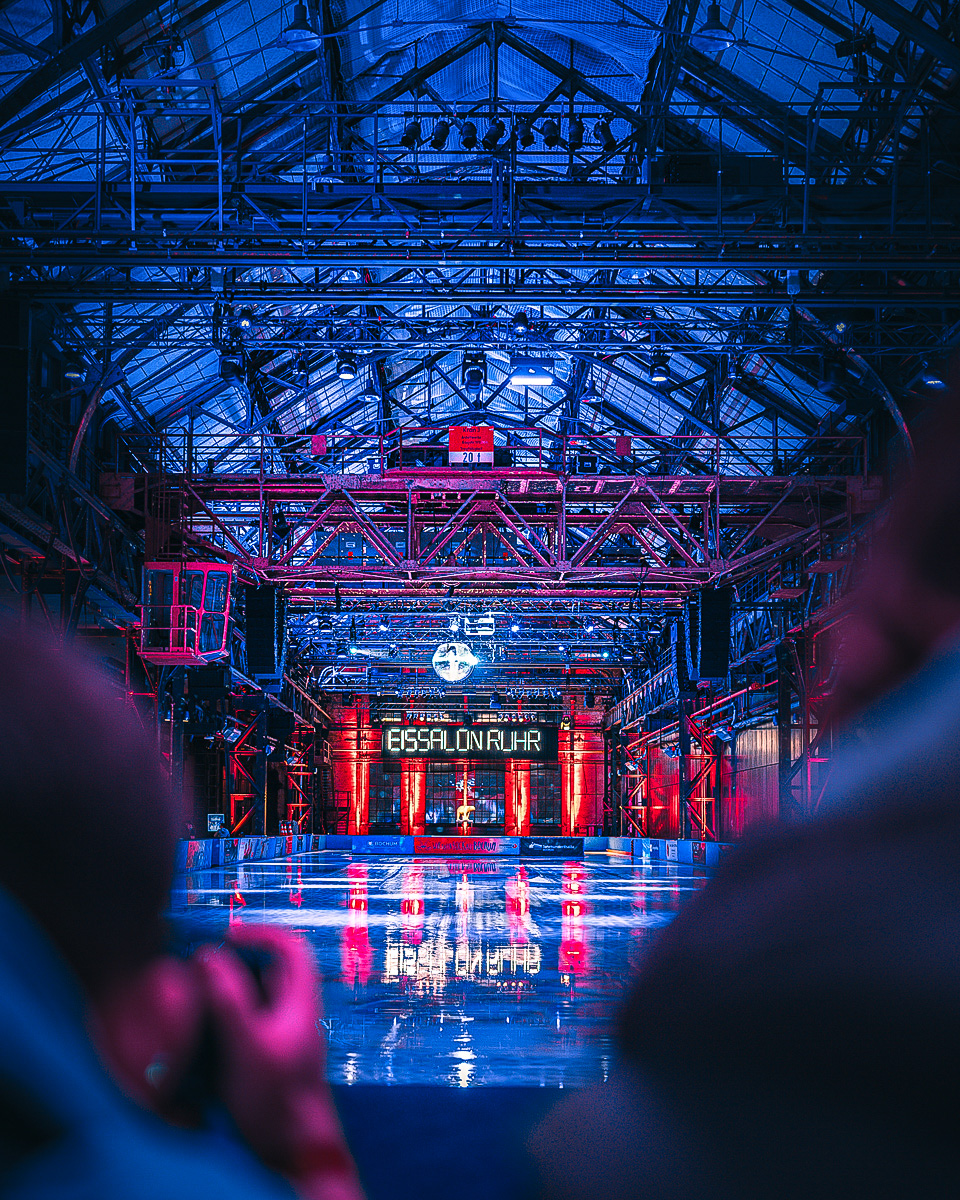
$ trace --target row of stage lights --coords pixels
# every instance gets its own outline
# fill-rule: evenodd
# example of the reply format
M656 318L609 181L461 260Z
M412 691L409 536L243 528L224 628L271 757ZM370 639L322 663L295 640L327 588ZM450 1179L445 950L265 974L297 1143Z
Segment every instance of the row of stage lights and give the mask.
M515 124L513 139L521 149L530 149L534 144L538 132L546 149L553 150L561 146L572 153L580 152L586 140L586 129L583 119L577 116L567 120L567 135L563 138L561 120L550 117L542 120L538 130L534 117L519 117ZM494 152L507 135L507 125L500 116L492 118L482 138L474 121L468 120L459 125L460 143L463 150L472 151L478 148L490 153ZM612 116L608 115L599 119L594 125L593 138L607 156L617 151L618 141L611 128ZM427 140L421 118L412 115L407 121L398 143L407 150L416 150ZM440 118L434 125L429 141L430 149L441 151L446 148L454 123L446 118Z

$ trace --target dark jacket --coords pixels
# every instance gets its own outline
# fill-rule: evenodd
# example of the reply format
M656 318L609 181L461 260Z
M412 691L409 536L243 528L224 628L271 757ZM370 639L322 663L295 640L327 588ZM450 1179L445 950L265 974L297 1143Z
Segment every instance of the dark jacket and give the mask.
M655 942L620 1017L621 1070L613 1087L583 1094L552 1118L536 1140L547 1195L610 1200L789 1200L857 1197L940 1200L960 1194L960 1138L956 1130L960 1073L960 649L953 647L859 720L818 814L802 825L777 829L741 845Z
M82 997L74 978L30 917L6 894L0 891L0 1196L7 1200L208 1200L290 1200L294 1192L278 1177L271 1174L240 1145L220 1135L179 1130L138 1109L120 1091L105 1072L85 1034Z

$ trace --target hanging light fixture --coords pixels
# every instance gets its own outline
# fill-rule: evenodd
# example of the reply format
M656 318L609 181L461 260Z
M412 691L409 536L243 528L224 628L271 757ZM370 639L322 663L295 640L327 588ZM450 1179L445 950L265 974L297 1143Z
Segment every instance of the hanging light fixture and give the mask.
M514 315L512 322L512 329L514 334L518 336L525 336L530 332L529 319L526 312L520 311Z
M344 381L351 381L357 378L358 371L355 356L347 352L339 352L337 356L337 372L338 378Z
M465 150L471 150L475 149L478 143L477 129L475 123L471 121L466 121L461 128L461 144Z
M520 355L512 355L511 359L510 372L510 382L515 386L551 386L555 380L553 358L537 359Z
M559 144L560 140L560 132L559 127L556 121L551 118L544 121L541 127L541 131L544 141L545 146L550 149L556 148Z
M610 125L610 118L603 118L596 123L594 133L596 140L600 142L604 153L609 154L613 153L616 149L617 145L617 139L613 134Z
M723 22L720 15L720 3L712 2L708 4L706 21L692 34L691 42L694 48L704 54L716 53L727 49L735 43L736 39L733 33Z
M574 117L569 124L567 141L568 149L575 153L581 149L584 141L584 128L583 121L578 117Z
M487 380L487 372L485 355L481 352L465 353L462 370L462 378L464 389L469 395L476 396L480 395Z
M669 382L670 378L669 365L669 357L666 351L661 348L655 348L652 353L649 370L649 376L651 383L662 384Z
M430 140L431 147L435 150L440 151L445 148L450 132L450 124L446 119L441 119L436 124Z
M482 140L482 144L485 150L492 152L503 137L506 131L505 124L501 118L497 117L490 125Z
M400 144L405 148L409 150L415 149L423 141L421 124L418 118L413 118L407 122L400 140Z
M248 331L253 327L254 321L254 317L252 309L248 307L244 307L239 310L237 322L238 328L243 331Z
M310 51L320 49L323 43L323 37L315 30L308 17L307 8L304 3L295 3L293 19L280 35L276 42L277 47L299 51Z
M527 149L533 145L535 138L532 123L532 118L524 118L521 122L519 126L517 135L519 144L522 148Z

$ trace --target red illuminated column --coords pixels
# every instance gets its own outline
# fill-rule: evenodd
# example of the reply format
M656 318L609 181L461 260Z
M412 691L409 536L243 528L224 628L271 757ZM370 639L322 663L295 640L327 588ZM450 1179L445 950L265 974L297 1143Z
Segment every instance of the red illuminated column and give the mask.
M357 705L335 707L331 741L332 767L334 789L337 799L347 807L347 833L362 834L369 830L369 780L368 755L365 751L365 739L370 738L370 730L363 725Z
M403 759L401 769L401 834L414 835L422 835L425 831L425 788L426 764L424 760L412 759Z
M559 757L561 773L561 805L562 833L567 836L581 836L602 825L604 758L602 732L596 726L575 724L572 729L561 729L559 733Z
M530 836L530 808L531 802L530 761L510 761L505 776L505 834L509 836Z

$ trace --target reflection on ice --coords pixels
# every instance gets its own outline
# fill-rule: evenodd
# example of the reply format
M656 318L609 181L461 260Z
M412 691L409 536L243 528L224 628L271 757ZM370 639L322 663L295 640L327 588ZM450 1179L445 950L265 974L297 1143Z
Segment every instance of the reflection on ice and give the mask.
M703 884L699 870L670 863L645 867L598 854L582 861L364 858L323 852L286 862L246 864L185 877L174 904L215 939L232 923L275 922L303 932L313 944L323 976L329 1075L337 1082L441 1083L460 1087L488 1084L576 1085L605 1079L611 1062L610 1016L648 938L674 915L683 898Z

